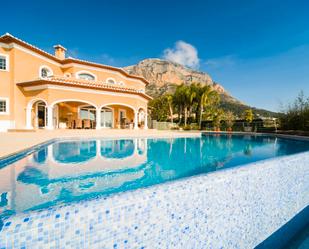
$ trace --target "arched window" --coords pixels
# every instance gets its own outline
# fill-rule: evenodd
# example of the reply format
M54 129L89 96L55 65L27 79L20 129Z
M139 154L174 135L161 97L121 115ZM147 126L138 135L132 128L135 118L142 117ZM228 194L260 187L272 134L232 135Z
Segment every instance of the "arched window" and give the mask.
M40 69L39 74L41 78L47 78L53 76L53 74L52 69L46 66L41 66Z
M115 84L116 82L113 78L109 78L105 81L110 84Z
M83 74L79 74L78 77L80 79L91 80L95 80L95 77L91 75L86 73L81 73Z
M78 79L89 80L96 80L96 76L93 74L89 72L85 71L81 71L76 74Z

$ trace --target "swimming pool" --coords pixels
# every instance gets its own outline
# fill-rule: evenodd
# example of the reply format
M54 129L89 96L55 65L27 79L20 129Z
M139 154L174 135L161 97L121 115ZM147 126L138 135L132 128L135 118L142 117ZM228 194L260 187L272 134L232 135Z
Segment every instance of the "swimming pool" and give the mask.
M308 170L309 152L300 153L308 150L308 142L271 136L229 135L208 135L204 137L170 138L94 139L57 139L0 161L1 192L2 228L0 228L0 248L81 248L254 248L265 240L288 221L307 207L309 202L308 190L309 178Z
M293 154L309 150L309 142L265 136L222 135L218 136L209 135L200 137L184 138L142 138L113 140L97 139L75 140L57 140L49 144L40 147L30 154L0 169L0 212L2 217L26 211L47 208L51 206L132 190L182 178L206 173L249 163L269 158Z

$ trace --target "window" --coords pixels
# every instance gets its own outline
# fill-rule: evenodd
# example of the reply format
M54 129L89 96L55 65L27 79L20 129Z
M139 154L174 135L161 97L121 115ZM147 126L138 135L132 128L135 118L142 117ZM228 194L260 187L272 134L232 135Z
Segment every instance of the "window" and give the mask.
M112 78L108 78L107 81L107 83L111 84L115 84L116 83L114 79Z
M53 74L52 70L48 67L46 66L41 66L40 69L40 77L43 78L47 78L52 76Z
M79 74L78 77L80 79L91 80L95 80L95 77L91 75L86 73L81 73L83 74Z
M8 71L8 56L6 55L0 55L0 70L7 71Z
M91 72L85 71L80 71L76 73L76 78L86 80L96 80L96 75L92 74Z
M95 121L96 115L96 109L92 106L87 106L80 108L79 115L80 119L89 119L93 121Z
M6 98L0 98L0 114L9 114L9 112L8 99Z

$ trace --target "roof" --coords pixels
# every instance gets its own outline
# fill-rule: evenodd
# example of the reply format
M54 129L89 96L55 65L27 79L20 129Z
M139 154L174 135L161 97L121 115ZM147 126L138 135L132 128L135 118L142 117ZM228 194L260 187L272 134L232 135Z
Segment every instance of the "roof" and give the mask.
M44 85L49 84L65 86L74 87L79 87L83 88L100 90L113 92L128 93L138 95L148 100L150 100L153 98L141 91L131 88L121 87L108 84L95 81L84 80L80 79L52 76L53 77L45 78L40 78L33 80L30 81L17 83L17 85L22 87L33 86Z
M22 40L8 33L3 34L5 35L0 36L0 42L7 44L14 43L15 43L26 48L31 50L39 54L60 64L65 65L71 63L75 63L83 65L91 66L103 69L107 69L109 70L118 72L125 76L129 78L140 80L147 85L150 83L144 78L139 76L133 75L130 74L121 68L92 62L84 60L82 60L70 57L62 60L49 53Z

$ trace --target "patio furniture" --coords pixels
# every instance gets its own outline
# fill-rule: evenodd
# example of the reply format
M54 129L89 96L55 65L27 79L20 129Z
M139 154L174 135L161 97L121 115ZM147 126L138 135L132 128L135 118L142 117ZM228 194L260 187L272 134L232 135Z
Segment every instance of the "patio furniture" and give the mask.
M86 129L90 129L91 127L91 121L89 119L85 119L84 121L84 125L83 128Z
M68 121L67 124L67 128L69 129L73 129L73 125L74 125L72 121Z
M75 128L78 129L82 129L83 128L82 121L81 119L77 119L75 122Z

